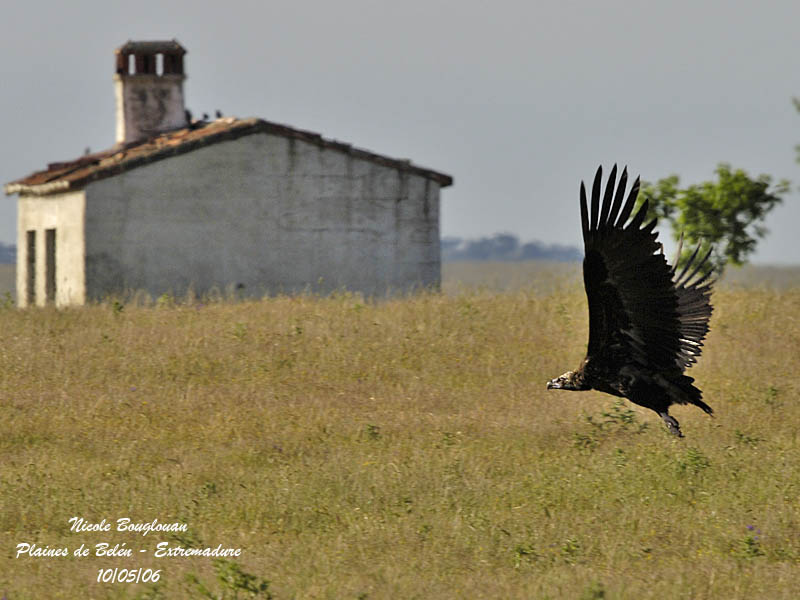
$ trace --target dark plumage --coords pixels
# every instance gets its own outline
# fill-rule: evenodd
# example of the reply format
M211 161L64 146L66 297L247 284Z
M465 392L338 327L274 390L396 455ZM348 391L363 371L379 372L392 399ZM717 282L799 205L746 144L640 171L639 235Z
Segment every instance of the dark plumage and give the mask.
M682 437L678 422L667 411L672 404L693 404L712 415L712 409L701 400L702 392L693 385L694 379L682 373L700 356L712 309L710 272L703 274L710 252L698 260L698 248L680 273L668 265L654 231L656 220L643 225L648 207L648 201L632 216L639 189L638 177L623 203L628 173L624 169L615 190L617 171L616 164L610 174L601 205L602 168L598 169L592 189L591 204L588 208L585 186L581 183L580 200L585 256L583 265L584 279L589 308L589 338L587 354L580 367L548 382L547 389L586 390L593 389L622 397L658 413L672 433Z

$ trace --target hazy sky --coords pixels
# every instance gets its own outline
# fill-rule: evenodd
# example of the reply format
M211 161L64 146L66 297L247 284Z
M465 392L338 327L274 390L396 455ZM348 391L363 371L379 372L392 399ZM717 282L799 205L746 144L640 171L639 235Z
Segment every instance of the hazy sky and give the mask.
M793 147L800 142L800 118L790 99L800 95L800 1L751 2L649 1L394 1L244 2L106 1L10 2L2 4L0 118L2 122L0 180L4 183L45 167L46 163L79 157L88 145L94 152L114 144L113 50L127 40L176 39L187 48L186 105L197 115L220 108L227 116L255 116L304 129L453 175L456 185L443 191L442 234L472 237L508 231L527 241L580 245L578 187L581 179L591 179L598 164L627 163L631 172L651 181L675 172L685 184L711 179L717 162L793 180L793 192L768 220L770 235L759 247L756 263L800 263L798 183L800 174ZM16 195L0 204L0 241L16 242Z

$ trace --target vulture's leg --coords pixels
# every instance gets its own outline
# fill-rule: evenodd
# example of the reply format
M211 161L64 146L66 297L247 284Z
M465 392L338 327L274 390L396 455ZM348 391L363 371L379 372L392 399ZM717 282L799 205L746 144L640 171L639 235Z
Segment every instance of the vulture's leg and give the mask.
M666 411L663 412L659 412L659 414L667 426L670 432L679 437L684 437L680 429L678 421L673 417Z

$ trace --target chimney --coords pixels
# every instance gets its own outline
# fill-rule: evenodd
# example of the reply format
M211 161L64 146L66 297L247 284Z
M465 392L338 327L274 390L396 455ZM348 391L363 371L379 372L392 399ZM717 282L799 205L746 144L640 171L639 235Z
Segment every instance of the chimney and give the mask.
M176 40L168 41L130 41L115 50L116 70L114 77L116 102L116 143L121 144L147 139L165 131L188 126L184 104L183 85L185 78L183 60L186 51Z

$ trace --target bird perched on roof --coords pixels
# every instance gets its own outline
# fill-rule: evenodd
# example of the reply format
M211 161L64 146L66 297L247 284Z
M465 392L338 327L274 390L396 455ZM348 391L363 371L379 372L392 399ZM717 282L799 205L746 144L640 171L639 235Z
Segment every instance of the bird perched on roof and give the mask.
M547 388L581 391L593 389L628 399L634 403L656 411L673 434L682 437L678 421L668 413L672 404L694 404L710 415L713 410L701 399L702 393L684 372L700 356L712 309L710 298L712 284L708 262L710 251L698 260L699 245L679 274L676 269L680 246L673 267L668 266L655 232L656 218L643 226L648 207L647 200L632 217L639 189L639 178L635 181L624 203L628 169L624 169L616 186L616 164L610 174L601 205L602 167L598 169L593 183L590 208L583 181L580 190L581 219L585 251L583 266L584 281L589 307L589 337L587 355L577 370L569 371L547 383Z

